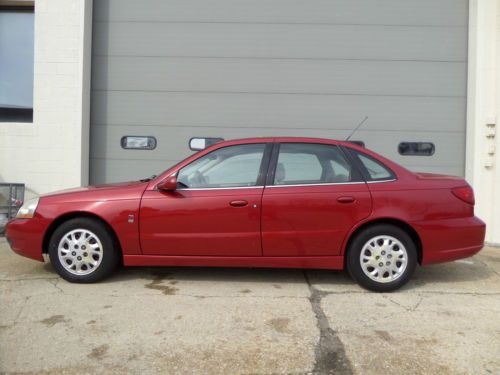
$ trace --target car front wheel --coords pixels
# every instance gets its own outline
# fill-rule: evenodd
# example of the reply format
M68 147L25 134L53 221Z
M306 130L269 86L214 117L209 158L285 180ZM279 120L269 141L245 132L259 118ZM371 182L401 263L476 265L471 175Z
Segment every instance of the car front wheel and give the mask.
M49 245L49 255L51 263L59 275L68 281L79 283L90 283L99 281L110 275L117 265L119 261L119 251L112 235L106 227L96 220L88 218L75 218L62 223L54 232L51 237Z
M347 267L350 274L360 285L369 290L380 292L387 292L395 290L406 284L411 277L416 267L417 261L417 256L416 247L412 239L405 231L398 227L391 225L383 224L369 227L356 235L349 247L347 257Z

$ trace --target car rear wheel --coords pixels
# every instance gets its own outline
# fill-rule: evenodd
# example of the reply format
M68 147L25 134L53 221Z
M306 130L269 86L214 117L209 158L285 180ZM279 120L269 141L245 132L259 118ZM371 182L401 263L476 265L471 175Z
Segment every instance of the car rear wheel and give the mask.
M417 256L415 244L407 232L396 226L384 224L369 227L358 233L351 243L348 250L347 257L347 267L351 277L366 289L379 292L387 292L395 290L406 284L411 277L416 267L417 261Z
M118 248L112 235L106 227L96 220L88 218L75 218L62 223L54 232L51 237L49 245L49 255L51 263L59 275L68 281L79 283L90 283L99 281L111 274L119 262L120 257Z

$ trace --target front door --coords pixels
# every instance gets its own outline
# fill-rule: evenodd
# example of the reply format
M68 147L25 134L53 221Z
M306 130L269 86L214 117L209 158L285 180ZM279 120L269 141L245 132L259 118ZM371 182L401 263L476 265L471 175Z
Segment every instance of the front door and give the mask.
M149 190L144 193L141 204L140 217L141 246L144 255L199 256L262 256L260 225L264 171L267 167L264 156L266 144L256 143L223 147L201 157L179 170L177 175L178 189L172 192Z
M262 232L264 256L330 256L339 255L345 237L354 224L367 217L371 211L371 197L366 184L355 167L348 162L341 149L334 145L307 143L282 143L279 147L279 153L274 158L271 175L263 195Z

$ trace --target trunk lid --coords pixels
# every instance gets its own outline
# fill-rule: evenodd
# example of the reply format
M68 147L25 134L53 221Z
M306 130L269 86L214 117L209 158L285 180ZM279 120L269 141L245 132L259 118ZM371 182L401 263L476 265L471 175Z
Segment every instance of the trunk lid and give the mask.
M415 174L417 178L417 179L424 180L450 180L463 182L467 184L463 178L458 176L447 175L443 174L428 173L424 172L419 172Z

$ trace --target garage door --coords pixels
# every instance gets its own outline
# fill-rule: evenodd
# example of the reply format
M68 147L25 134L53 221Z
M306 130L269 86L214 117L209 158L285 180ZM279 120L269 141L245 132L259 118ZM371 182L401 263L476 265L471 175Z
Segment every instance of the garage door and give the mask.
M464 175L465 143L468 2L463 0L167 0L100 0L94 2L91 127L91 183L136 179L158 173L190 154L187 141L194 136L233 138L276 135L307 136L343 139L366 116L370 117L352 139L365 141L366 146L414 170ZM154 136L158 146L152 150L124 149L121 143L122 136ZM401 142L432 142L434 150L422 146L423 155L401 155L419 149L419 144L399 146Z

